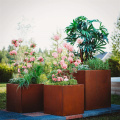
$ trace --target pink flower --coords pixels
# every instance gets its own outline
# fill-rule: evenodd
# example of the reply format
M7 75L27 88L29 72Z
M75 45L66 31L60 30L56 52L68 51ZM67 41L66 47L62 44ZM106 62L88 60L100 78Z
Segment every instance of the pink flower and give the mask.
M19 39L18 42L21 43L24 41L21 39Z
M41 56L40 58L39 56L38 61L43 62L44 60Z
M57 66L57 62L52 63L56 66Z
M32 62L36 60L34 59L36 58L32 57L30 58L30 62Z
M57 77L57 81L61 81L61 77Z
M68 47L68 43L63 43L63 45L66 49Z
M27 62L28 60L28 58L26 58L25 57L24 62Z
M32 66L33 65L29 64L28 63L27 68L31 68Z
M51 54L53 55L52 56L55 58L59 57L57 56L59 55L55 52Z
M62 73L62 70L59 69L57 70L58 74Z
M26 69L26 66L22 66L22 68Z
M54 35L53 39L55 40L59 40L60 38L61 37L57 34L55 35Z
M57 81L63 81L63 78L61 77L57 77Z
M23 70L25 71L23 72L28 73L28 70L26 69Z
M77 41L78 44L82 44L83 40L84 39L78 38Z
M65 63L64 59L63 61L62 59L60 62L61 65Z
M61 76L61 81L63 81L63 78Z
M14 63L15 68L17 65L18 67L18 63Z
M35 55L35 51L31 51L30 54L31 55Z
M77 66L78 66L78 62L74 62L74 65Z
M67 56L62 56L62 60L67 59Z
M30 53L26 52L23 54L27 55Z
M78 59L75 61L78 62L79 65L81 62L81 61L82 60Z
M63 77L67 79L67 76L63 76Z
M52 74L52 78L56 77L54 76L56 75Z
M69 80L67 76L64 76L64 81L68 81Z
M69 55L69 57L74 57L74 54L70 52Z
M71 45L70 44L68 50L72 52L74 49L75 48Z
M62 68L65 69L67 68L67 64L63 63L65 64L62 64Z
M13 45L16 47L19 47L19 44L17 42Z
M73 58L72 57L68 57L69 62L72 63L73 62Z
M54 73L52 76L52 80L55 81L57 81L57 77L56 79Z
M12 40L12 44L16 44L17 42L17 40Z
M60 53L62 53L62 48L58 48L57 52Z
M33 42L30 46L31 48L35 48L36 46L35 42L34 44Z
M14 50L13 50L8 53L11 55L17 55L17 52Z
M18 73L20 73L20 69L18 67Z

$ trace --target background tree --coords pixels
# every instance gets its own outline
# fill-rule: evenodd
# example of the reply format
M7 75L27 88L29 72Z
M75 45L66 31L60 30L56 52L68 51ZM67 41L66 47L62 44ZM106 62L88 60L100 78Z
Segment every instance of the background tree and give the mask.
M82 16L81 16L77 18L73 20L73 22L65 29L67 36L65 39L66 39L68 43L69 42L74 45L77 39L80 38L84 40L81 44L78 44L79 50L80 48L80 53L81 61L86 60L93 57L93 53L95 53L97 51L101 53L105 52L102 50L105 49L105 46L108 42L108 32L106 28L101 24L103 23L98 20L88 20L86 17ZM94 23L97 23L98 25L97 29L94 25ZM83 55L85 56L83 59Z
M112 55L110 59L109 58L109 63L111 71L111 76L114 77L120 77L120 16L119 16L116 23L115 24L115 28L113 32L111 37L112 43Z
M114 32L113 32L111 37L112 43L112 51L113 55L120 58L120 16L119 16L116 23L115 22L115 27Z

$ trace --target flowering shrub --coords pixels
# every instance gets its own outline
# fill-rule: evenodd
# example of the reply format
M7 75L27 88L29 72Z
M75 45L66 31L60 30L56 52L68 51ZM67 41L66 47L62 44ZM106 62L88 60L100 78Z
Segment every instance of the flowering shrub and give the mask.
M29 51L24 52L24 54L23 58L20 59L23 61L20 61L16 58L18 58L17 49L18 51L20 46L21 46L22 41L21 39L19 40L12 40L12 43L15 48L15 50L10 51L10 55L13 55L14 57L14 64L13 64L16 70L17 75L15 75L16 78L10 80L11 83L16 83L20 84L20 86L26 85L27 87L30 83L31 84L39 83L41 81L37 79L41 78L39 77L41 73L42 74L44 72L44 68L43 66L45 65L40 64L40 63L44 61L43 57L39 56L41 57L38 57L38 60L35 52L33 49L36 47L36 44L34 43L30 45ZM36 64L37 62L37 60L39 64Z
M63 54L61 46L60 48L58 42L59 39L58 38L56 42L56 34L53 38L55 39L56 43L56 52L53 52L52 55L54 57L55 61L53 61L53 65L52 66L54 70L48 75L48 79L51 81L47 83L49 84L60 85L64 85L77 84L77 81L74 79L73 74L75 71L76 73L77 67L81 62L81 60L75 58L74 54L72 53L74 49L75 48L71 45L67 43L63 43L64 48L68 51L68 54L66 55Z

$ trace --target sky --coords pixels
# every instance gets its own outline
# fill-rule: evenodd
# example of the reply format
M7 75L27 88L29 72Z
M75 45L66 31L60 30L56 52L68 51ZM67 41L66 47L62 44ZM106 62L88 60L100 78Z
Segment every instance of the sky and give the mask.
M73 19L77 18L79 16L84 16L88 18L89 19L99 19L108 30L109 34L109 41L110 39L111 33L113 32L114 28L114 24L117 20L117 19L120 14L120 0L0 0L0 51L4 46L7 50L8 45L10 45L12 39L16 39L20 38L24 39L24 43L26 43L30 40L34 40L37 45L37 48L46 49L50 49L51 47L51 37L58 31L61 33L63 38L67 35L64 33L65 27L69 26ZM106 46L106 51L111 51L110 46Z

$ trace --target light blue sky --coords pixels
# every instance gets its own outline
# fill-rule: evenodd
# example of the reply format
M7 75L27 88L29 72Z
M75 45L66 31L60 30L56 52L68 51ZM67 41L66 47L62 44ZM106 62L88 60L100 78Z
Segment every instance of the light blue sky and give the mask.
M72 20L81 15L85 16L89 19L99 19L108 30L110 34L109 37L110 38L112 32L114 27L114 23L115 23L120 13L120 0L0 0L0 49L2 49L4 45L7 48L9 44L10 44L12 39L22 38L26 41L27 41L32 38L37 44L37 47L41 47L43 49L48 48L46 49L50 49L51 42L51 38L53 34L54 32L55 34L57 30L64 31L65 27L69 25ZM18 27L18 23L20 23L22 27L20 28ZM108 45L106 51L110 51ZM26 28L22 28L24 24ZM63 36L64 38L64 33Z

